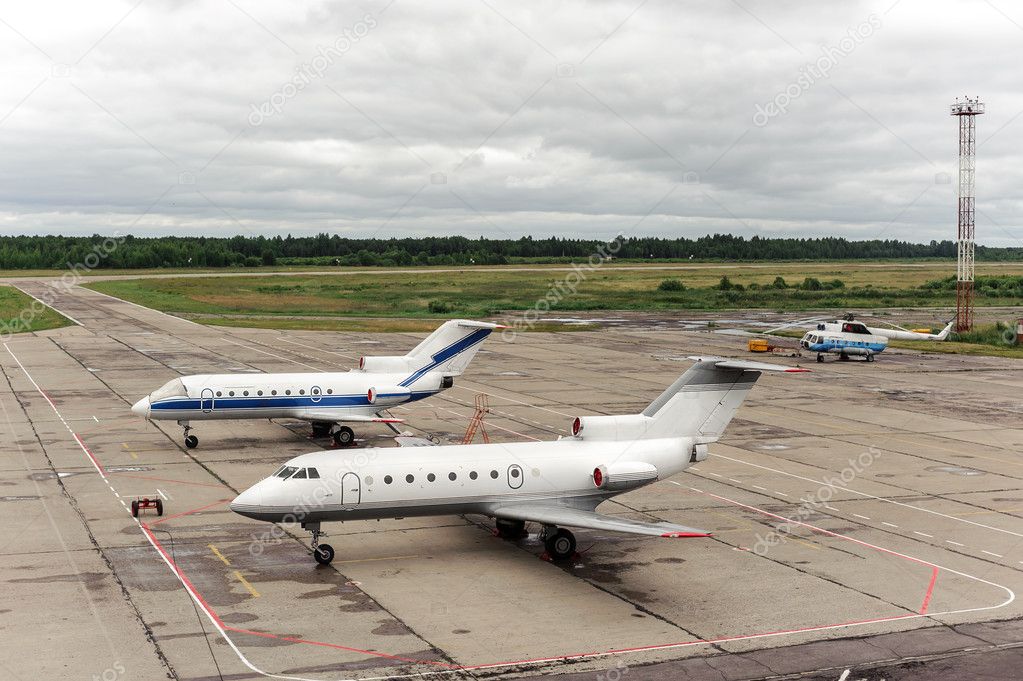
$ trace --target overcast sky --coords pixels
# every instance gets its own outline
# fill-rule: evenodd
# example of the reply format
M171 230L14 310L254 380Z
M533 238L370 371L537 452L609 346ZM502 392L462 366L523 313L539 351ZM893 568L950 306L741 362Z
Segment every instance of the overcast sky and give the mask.
M977 237L990 245L1023 245L1023 93L1019 73L1023 47L1023 6L1005 0L958 2L911 0L873 2L649 1L524 3L493 0L442 2L284 3L249 0L134 0L127 2L7 2L0 9L0 229L1 233L267 234L332 232L348 236L460 235L502 237L563 235L612 238L615 234L694 236L715 232L769 236L844 236L850 238L955 239L959 130L947 107L962 95L979 95L989 111L977 119Z

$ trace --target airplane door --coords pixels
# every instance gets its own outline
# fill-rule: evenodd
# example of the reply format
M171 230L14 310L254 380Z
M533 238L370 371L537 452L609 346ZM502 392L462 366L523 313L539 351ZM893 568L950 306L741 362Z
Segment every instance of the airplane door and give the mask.
M322 395L322 390L320 386L313 386L310 390L310 398L311 402L315 403L319 403L321 399Z
M509 486L513 489L517 489L521 487L523 483L524 477L521 466L517 464L513 464L509 466L507 473L507 479Z
M214 391L208 387L201 390L200 399L200 408L204 413L208 413L212 411L214 407Z
M341 480L341 506L353 506L358 505L361 501L361 482L360 477L355 473L349 472L344 474Z

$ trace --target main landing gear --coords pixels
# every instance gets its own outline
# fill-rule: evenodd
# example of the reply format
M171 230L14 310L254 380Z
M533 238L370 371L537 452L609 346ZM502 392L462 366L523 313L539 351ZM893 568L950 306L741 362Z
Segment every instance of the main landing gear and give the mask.
M199 440L197 436L189 434L192 429L188 421L179 420L178 424L183 427L184 435L184 443L187 449L193 449L197 447L199 443Z
M823 363L824 361L824 357L822 353L818 353L816 357L816 361L819 363Z
M498 518L496 521L496 535L502 539L512 541L520 539L526 536L525 527L525 522L521 520L502 519Z
M311 542L311 548L314 559L321 565L328 565L333 561L335 554L333 547L328 544L319 544L319 538L322 533L320 529L320 522L313 523L303 523L302 527L311 533L312 537Z
M573 534L569 530L551 525L545 525L540 535L540 539L544 542L547 556L550 560L555 562L568 560L576 555L576 540Z
M353 430L347 426L340 426L335 423L314 422L312 425L312 433L313 437L332 437L336 446L342 447L352 445L355 440L355 435Z

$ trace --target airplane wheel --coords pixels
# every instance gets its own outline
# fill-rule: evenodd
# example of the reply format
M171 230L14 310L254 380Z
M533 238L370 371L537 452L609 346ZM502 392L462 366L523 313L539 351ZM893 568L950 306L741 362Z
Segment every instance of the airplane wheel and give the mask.
M550 558L555 561L566 560L574 556L576 548L576 541L574 535L569 531L562 528L557 531L547 538L545 545L546 550Z
M162 500L158 499L156 501L156 509L158 517L163 515L163 505Z
M496 521L496 527L500 538L508 540L515 540L519 539L524 535L525 527L525 521L517 520L502 519L498 518Z
M822 363L824 362L824 358L822 354L818 354L816 358L816 360L818 363Z
M336 445L341 446L346 446L351 445L354 441L354 432L350 427L342 426L333 434L333 438Z
M197 447L199 442L198 437L193 435L189 435L184 438L185 447L189 449L193 449Z
M133 500L131 503L131 511L133 517L137 518L139 514L139 505L137 500Z
M866 361L869 362L873 362L874 360L874 356L869 354L867 355L866 356Z
M319 544L313 553L316 562L322 565L329 565L334 558L335 554L333 547L327 544Z

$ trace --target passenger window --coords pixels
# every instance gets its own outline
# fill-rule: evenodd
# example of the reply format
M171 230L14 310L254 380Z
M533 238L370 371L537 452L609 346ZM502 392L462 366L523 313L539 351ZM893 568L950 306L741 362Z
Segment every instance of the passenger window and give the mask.
M477 472L472 470L469 474L470 479L472 480L476 480L478 476Z
M304 395L305 393L304 389L301 389L299 392L300 395Z
M457 477L456 473L452 472L450 472L448 476L449 480L454 481L458 478Z
M414 477L412 474L408 474L405 479L407 483L411 483L414 482Z
M308 478L313 479L319 479L319 475L317 469L313 468L309 468L308 471Z
M293 477L292 479L306 479L307 477L307 470L305 469L300 469Z
M436 476L432 473L428 474L427 479L429 482L433 482L436 480Z
M271 393L271 395L277 395L277 390L272 390Z
M328 395L333 393L332 389L328 388L326 392L327 392Z
M499 475L498 471L496 470L492 470L490 474L491 478L493 479L497 479Z
M247 390L246 389L243 393L244 396L248 396L249 395L249 391Z
M258 396L262 396L264 391L260 390L256 392Z
M229 396L233 396L235 395L234 391L229 391Z
M285 391L286 396L291 394L291 390L289 389Z
M217 397L221 397L222 396L222 392L221 391L217 391L216 394Z
M520 472L518 468L513 468L510 473L513 479L514 478L518 478L520 474Z
M384 478L384 482L389 485L392 484L393 480L392 476L387 474Z

